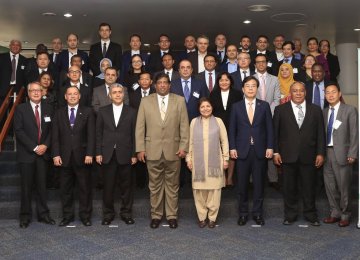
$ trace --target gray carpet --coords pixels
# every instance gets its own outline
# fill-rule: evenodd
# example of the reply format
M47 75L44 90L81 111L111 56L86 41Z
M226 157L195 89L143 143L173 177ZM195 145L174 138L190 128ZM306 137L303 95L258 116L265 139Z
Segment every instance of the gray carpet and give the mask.
M205 228L199 229L195 220L187 217L179 220L179 228L174 230L162 225L156 230L152 230L149 226L149 220L144 218L137 218L135 225L127 226L117 218L113 223L119 226L112 228L100 225L100 219L93 219L93 227L85 227L78 221L73 222L76 227L61 228L34 222L25 230L18 228L18 220L0 220L0 259L7 259L163 259L318 259L360 259L360 231L355 228L355 223L346 228L340 228L336 225L323 225L319 227L299 227L298 224L307 224L302 220L291 226L283 226L281 218L274 218L266 219L266 225L262 227L252 227L253 221L249 221L247 225L243 227L237 226L235 218L221 219L218 227L214 229Z

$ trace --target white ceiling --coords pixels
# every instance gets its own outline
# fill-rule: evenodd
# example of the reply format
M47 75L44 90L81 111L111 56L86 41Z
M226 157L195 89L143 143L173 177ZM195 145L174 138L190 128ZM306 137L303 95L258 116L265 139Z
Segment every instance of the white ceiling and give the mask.
M347 42L360 42L360 32L355 32L353 28L360 28L360 0L231 0L70 0L0 0L0 45L8 46L10 39L18 39L25 42L23 48L32 48L40 42L50 46L51 39L57 36L65 40L67 34L71 32L78 34L82 42L93 43L98 40L97 35L98 23L107 22L112 25L112 39L122 44L124 49L128 48L128 39L131 34L136 33L141 34L143 43L157 44L159 33L168 33L175 48L182 48L184 36L188 34L198 35L207 34L212 40L218 32L226 34L229 42L238 44L241 35L246 34L250 36L254 42L258 34L267 34L272 42L273 35L283 33L288 40L297 37L303 38L303 46L308 37L315 36L321 39L329 39L332 44ZM280 13L300 13L304 15L303 20L291 22L275 22L270 17ZM270 10L263 12L250 12L247 7L256 4L264 4L272 6ZM47 17L40 15L45 12L52 12L58 14L53 17ZM65 12L71 12L74 16L70 18L62 17ZM250 19L253 23L246 25L241 22L246 19ZM82 44L81 48L88 49L90 44Z

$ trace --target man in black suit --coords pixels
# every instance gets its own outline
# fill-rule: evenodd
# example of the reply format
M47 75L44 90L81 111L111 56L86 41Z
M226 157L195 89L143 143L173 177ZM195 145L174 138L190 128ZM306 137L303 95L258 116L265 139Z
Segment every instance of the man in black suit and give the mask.
M121 219L127 224L133 224L135 223L132 217L133 191L132 176L132 167L137 161L135 153L135 136L136 110L128 106L123 104L124 92L124 87L118 84L110 86L110 97L112 104L102 107L97 114L96 127L96 160L98 164L102 165L104 177L103 208L103 216L102 225L110 225L115 216L114 203L114 193L117 182L116 179L119 178L122 203L120 213Z
M0 107L3 102L11 86L15 87L15 92L19 91L21 87L24 87L25 82L25 78L26 58L20 54L22 46L20 41L16 40L12 40L9 45L10 51L7 53L0 54Z
M307 82L306 83L306 90L307 94L306 96L306 100L308 103L312 103L318 106L322 109L326 108L329 106L328 102L325 97L325 85L329 82L325 80L325 73L323 65L319 63L314 63L311 69L312 78L313 79Z
M272 74L276 76L278 75L279 69L281 65L281 64L286 63L290 64L292 66L293 70L294 79L297 81L305 82L306 78L305 72L302 68L302 62L294 58L294 54L295 46L293 42L291 41L285 41L282 46L283 55L283 59L276 63L274 64L273 62L273 70Z
M325 150L325 135L323 115L321 109L317 106L305 101L305 97L306 93L305 86L302 82L294 82L290 88L291 101L276 107L273 120L274 124L274 164L282 167L283 177L284 211L284 225L290 225L296 221L298 213L298 188L301 187L301 192L303 200L303 214L305 218L311 225L316 226L320 225L317 214L315 203L316 170L322 166L324 162Z
M193 70L194 75L202 72L205 70L204 63L204 58L207 54L208 52L209 42L209 38L205 35L200 35L197 39L196 41L197 51L189 53L188 55L188 59L191 63Z
M255 70L255 59L257 54L261 53L267 56L268 61L267 65L267 69L268 73L272 73L272 67L274 64L269 60L269 56L270 52L271 51L267 50L268 46L268 37L265 35L260 35L257 37L256 44L256 49L252 51L249 52L251 58L251 62L250 66L252 70Z
M79 66L70 66L68 70L69 85L65 85L59 89L58 101L58 105L61 106L66 106L66 100L65 96L66 90L69 86L76 86L79 90L81 94L80 105L90 107L91 105L92 95L92 91L90 87L83 84L81 84L80 79L82 72Z
M184 40L184 45L185 49L183 51L179 51L178 54L178 56L179 62L184 59L188 59L188 54L196 51L196 40L194 36L192 35L187 35Z
M28 85L28 92L29 102L21 104L16 108L14 118L14 131L16 135L17 145L17 160L21 177L21 195L20 228L27 228L31 220L32 215L31 212L32 190L34 185L36 188L36 210L38 221L48 224L54 225L55 221L50 216L47 204L46 191L46 177L49 165L48 162L50 158L49 153L49 149L51 142L51 122L53 114L52 107L44 103L41 103L42 98L41 91L41 85L37 82L33 82Z
M149 57L148 53L145 51L141 50L141 46L142 44L141 40L141 36L137 34L134 34L130 36L130 40L129 44L130 46L130 50L125 51L122 56L122 63L120 71L120 83L123 84L124 82L124 76L129 70L131 64L131 60L133 55L138 54L140 55L144 66L147 66Z
M157 76L157 75L165 73L165 74L169 76L170 81L174 80L180 77L179 72L174 69L174 67L175 61L173 56L171 53L167 53L162 56L162 64L164 68L163 70L159 71L154 73L153 78L154 80Z
M166 53L170 53L172 54L176 65L177 63L177 58L175 53L170 50L170 46L171 44L169 36L165 34L161 34L163 35L160 35L158 44L160 49L156 51L152 52L149 58L149 62L147 67L147 71L151 72L149 73L154 73L163 69L164 69L162 63L162 56Z
M89 60L90 68L94 76L101 74L100 67L100 61L104 58L109 58L112 62L112 66L119 70L120 70L121 66L122 54L122 49L121 45L110 40L111 32L111 28L110 24L106 23L101 23L99 26L99 34L101 41L94 44L90 46Z
M284 57L283 48L282 48L285 41L285 39L284 35L280 34L275 36L273 42L274 50L270 52L269 53L269 61L273 64L275 65L276 64L280 61L284 59Z
M231 74L232 77L234 81L234 88L239 91L242 91L242 85L243 87L242 81L248 76L254 75L255 71L250 67L251 59L250 54L245 52L242 52L238 54L237 59L238 66L238 70L232 73Z
M227 61L226 49L227 41L226 37L224 34L220 33L221 34L216 35L215 40L215 47L216 47L213 52L218 55L218 63L219 67L224 63Z
M93 81L92 77L89 73L85 72L82 71L80 77L80 83L84 85L85 87L89 87L92 91L93 87ZM70 85L70 79L68 76L68 69L60 72L59 78L59 82L58 87L59 88ZM80 55L76 54L71 57L71 66L76 66L80 68L81 68L82 64L82 58Z
M212 92L214 88L218 87L216 81L218 73L215 69L217 66L217 57L215 54L209 53L204 57L204 61L205 71L202 72L194 76L198 79L204 82L205 82L210 94Z
M36 61L35 65L27 68L30 69L26 71L26 80L27 84L38 80L39 76L42 72L46 71L50 73L54 81L54 89L58 88L57 87L58 78L58 74L55 68L54 69L54 64L50 64L49 54L46 52L39 52L36 57Z
M249 36L247 35L242 35L240 40L241 52L250 52L251 40Z
M92 201L91 192L91 174L90 170L95 150L95 119L94 114L91 108L79 105L81 95L79 90L76 86L71 86L66 89L65 96L67 103L66 107L62 107L57 110L55 114L52 131L52 154L54 165L61 167L61 198L62 202L63 218L58 226L66 226L74 220L74 191L75 181L77 181L79 193L79 216L82 222L86 226L91 226Z
M74 34L75 33L70 33L67 37L67 43L68 49L64 50L59 54L58 61L58 67L60 71L62 70L66 70L71 66L70 61L71 63L71 58L72 56L77 54L81 56L83 61L83 63L81 67L81 70L85 72L89 72L89 59L88 54L84 51L78 49L78 41L79 43L78 35Z
M50 61L54 64L57 70L59 71L58 63L58 59L59 55L62 50L62 42L60 38L59 37L55 37L52 41L52 53L48 56L50 57Z

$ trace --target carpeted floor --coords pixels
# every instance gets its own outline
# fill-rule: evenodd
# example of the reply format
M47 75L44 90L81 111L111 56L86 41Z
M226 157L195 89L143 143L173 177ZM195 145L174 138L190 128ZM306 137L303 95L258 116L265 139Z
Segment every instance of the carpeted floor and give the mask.
M0 259L130 259L360 259L360 231L355 228L355 223L346 228L340 228L335 225L323 225L319 227L298 227L307 222L299 221L291 226L282 226L282 218L268 218L264 227L252 227L253 221L249 221L247 225L243 227L237 226L235 218L221 219L219 225L214 229L205 228L199 229L195 220L187 217L179 220L179 228L173 231L163 223L158 229L154 230L149 227L149 220L144 218L137 218L135 225L127 226L117 218L113 223L119 227L102 226L99 219L93 219L93 227L85 227L78 221L73 222L76 227L61 228L34 222L25 230L18 228L18 220L0 220Z

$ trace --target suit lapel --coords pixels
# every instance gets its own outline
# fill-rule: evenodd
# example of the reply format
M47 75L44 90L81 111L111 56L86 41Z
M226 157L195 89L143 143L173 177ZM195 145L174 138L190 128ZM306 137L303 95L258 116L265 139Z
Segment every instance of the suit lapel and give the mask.
M257 98L255 101L255 111L253 120L253 124L255 123L261 112L260 113L261 108L262 110L261 103Z
M159 121L161 126L163 123L163 122L161 118L160 107L160 105L158 99L157 94L155 94L151 96L153 99L153 111L156 111L156 117ZM168 103L168 108L166 112L166 114L167 114L169 110L169 101ZM171 96L169 93L169 100L170 102L170 96Z
M29 118L31 118L31 120L33 123L36 129L37 129L36 117L35 116L34 112L30 103L30 102L27 103L28 109L27 107L26 111L28 114Z
M67 125L70 130L72 130L70 125L70 121L68 111L68 107L67 104L63 110L63 114L62 112L63 116L64 123L65 121Z
M120 124L124 119L126 115L126 112L127 108L123 103L123 106L120 116L118 123L116 127L116 128L119 127ZM114 119L114 116L113 117Z
M291 101L288 102L284 105L286 105L288 110L289 110L290 121L292 121L295 125L297 128L297 129L299 128L298 125L294 112L292 106ZM305 116L306 118L306 115Z

